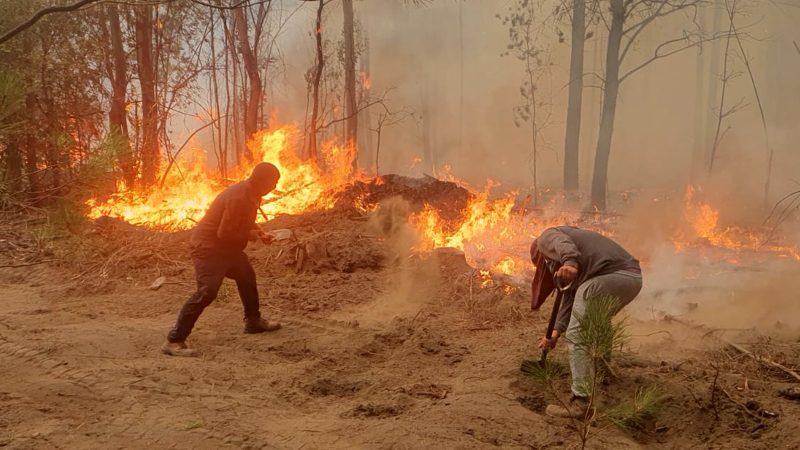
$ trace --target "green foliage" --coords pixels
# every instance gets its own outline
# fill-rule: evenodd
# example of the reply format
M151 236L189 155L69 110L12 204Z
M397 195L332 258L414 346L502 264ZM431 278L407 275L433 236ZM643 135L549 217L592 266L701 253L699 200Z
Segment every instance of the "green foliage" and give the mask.
M37 246L41 250L45 250L51 247L52 241L66 236L69 231L75 232L78 228L86 222L82 203L65 197L55 199L57 200L45 210L46 214L46 220L30 228L28 233Z
M606 413L609 419L615 424L621 428L628 430L633 428L638 429L642 428L646 420L656 417L663 409L665 397L658 386L652 385L645 387L640 387L636 392L632 401L620 404L608 409Z
M45 243L52 240L56 238L58 234L57 227L51 222L49 221L42 224L34 226L30 230L30 235L40 248L45 246Z
M620 350L627 340L624 320L615 322L611 319L619 309L619 302L617 298L612 296L603 295L587 299L585 313L581 316L576 315L573 320L579 320L578 335L574 344L583 349L592 359L608 361L613 351Z
M581 448L585 448L589 439L590 426L596 419L595 401L604 373L604 369L610 360L612 353L620 350L626 341L626 323L612 320L619 307L619 302L616 297L603 295L586 299L586 312L582 315L574 315L572 320L578 320L578 332L574 344L592 358L592 375L580 389L590 395L590 406L586 415L578 418L571 418L573 427L581 443ZM612 422L622 427L631 427L640 426L645 420L658 414L662 405L662 397L657 389L653 388L638 389L632 403L616 406L610 409L607 415ZM558 389L555 381L563 375L564 369L561 365L548 361L543 362L528 360L522 362L521 369L524 374L544 384L560 405L566 408L569 402Z
M113 174L123 154L130 150L123 137L116 133L111 132L106 134L100 143L90 154L82 164L80 170L80 178L85 182L90 184L103 181L108 178L113 178Z
M0 71L0 139L1 139L20 128L22 122L18 119L18 114L24 103L24 98L25 92L24 85L17 75L7 71Z
M60 198L55 201L54 206L49 209L48 216L51 223L56 227L60 229L65 229L72 230L85 223L86 217L83 210L84 206L82 202L68 198Z
M537 381L549 383L562 377L565 373L565 367L560 363L549 360L542 361L536 360L524 360L521 365L521 371L527 376Z

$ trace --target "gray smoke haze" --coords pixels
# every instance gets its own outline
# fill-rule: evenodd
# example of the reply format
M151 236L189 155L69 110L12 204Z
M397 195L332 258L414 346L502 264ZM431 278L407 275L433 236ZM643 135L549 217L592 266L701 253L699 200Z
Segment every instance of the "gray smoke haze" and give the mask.
M506 48L508 30L496 16L505 14L512 1L436 1L421 7L390 0L370 0L356 3L358 19L369 40L368 58L373 95L392 88L389 98L392 109L408 108L416 116L383 131L381 167L384 172L416 174L449 165L453 174L479 187L486 178L495 178L510 187L525 188L531 186L529 124L515 126L512 109L520 102L519 88L524 75L522 63L512 56L500 56ZM713 141L721 87L722 58L726 43L724 39L659 60L628 79L622 84L612 152L609 182L612 191L641 188L680 188L689 181L695 147L707 152ZM800 56L791 42L797 37L793 25L800 16L800 8L771 2L756 2L737 17L737 26L753 36L744 42L765 108L775 160L774 193L786 192L800 164L794 145L799 135L794 124L800 112L794 99L800 92ZM745 107L726 121L713 182L731 196L760 198L766 167L766 149L756 101L744 65L732 41L729 64L738 75L729 82L726 109L740 101ZM557 187L561 185L563 142L569 59L569 42L559 43L555 24L540 32L540 44L551 56L553 64L539 82L539 93L551 104L552 118L542 133L543 151L539 158L541 184ZM314 9L307 6L292 16L279 43L285 65L272 99L280 119L302 123L306 104L304 73L313 64L313 41L310 34ZM581 141L581 183L585 188L590 181L602 96L599 78L605 57L605 29L601 24L586 45L586 84ZM629 69L650 57L657 45L691 28L692 17L681 14L654 24L643 33L622 68ZM727 29L728 23L723 9L705 8L697 16L709 33ZM325 37L336 42L341 36L341 9L334 2L327 7ZM432 159L411 169L414 158L424 156L424 113L429 119ZM372 166L371 151L361 155L362 166ZM376 119L376 113L361 116L361 127ZM362 137L362 144L375 146L374 138ZM568 24L557 25L568 36Z

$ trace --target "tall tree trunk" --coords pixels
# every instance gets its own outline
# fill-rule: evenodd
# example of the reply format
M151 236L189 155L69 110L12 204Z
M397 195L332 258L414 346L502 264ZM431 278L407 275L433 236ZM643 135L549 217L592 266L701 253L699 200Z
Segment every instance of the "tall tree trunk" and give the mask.
M594 156L594 152L598 137L601 115L603 89L589 89L586 93L589 99L584 105L591 120L588 122L582 122L581 130L585 138L581 140L581 149L579 157L579 173L587 174L589 176L583 176L579 181L590 181ZM604 68L603 64L604 52L607 46L607 37L604 33L591 40L591 67L583 69L589 73L600 73Z
M249 81L249 91L246 104L244 122L245 140L249 141L258 130L260 105L263 95L263 87L260 73L258 69L257 52L257 45L251 48L249 40L247 17L246 19L244 7L234 9L234 27L239 43L239 50L242 56L246 73ZM244 150L247 161L252 161L253 155L246 147Z
M309 142L306 157L310 160L316 160L318 156L317 141L319 105L319 95L320 87L324 66L324 59L322 33L322 17L324 6L324 0L319 0L316 18L315 27L316 57L314 75L312 81L312 110L311 119L308 132Z
M28 179L28 190L31 194L41 192L41 182L38 164L39 158L37 151L38 144L36 138L36 132L32 130L28 129L25 134L25 167ZM34 93L27 94L25 102L27 111L32 111L36 110L36 101Z
M353 0L342 0L344 24L344 47L345 53L344 57L345 73L345 115L346 119L345 140L347 144L357 150L358 138L358 119L356 95L356 83L355 68L356 62ZM354 158L354 165L357 159Z
M463 152L464 122L464 67L464 0L458 0L458 31L459 53L459 102L458 131L458 149Z
M232 118L233 136L236 160L237 166L242 164L245 159L244 151L246 146L242 134L242 120L241 103L239 95L241 75L238 57L232 56L232 71L233 81L231 85L230 99L232 110ZM231 54L236 55L234 47L231 47Z
M567 192L579 190L579 150L581 122L583 84L585 33L585 19L586 9L585 0L574 0L574 5L572 19L572 30L570 78L565 143L564 174L564 188Z
M123 177L128 187L133 187L137 174L136 162L130 144L127 119L127 87L128 83L127 66L127 58L125 52L118 9L116 5L108 5L107 10L113 67L111 78L112 93L109 114L109 125L112 135L118 138L118 143L121 147L119 155L119 163L123 173Z
M161 161L158 140L158 127L159 119L156 93L155 72L153 53L153 6L140 6L136 11L135 28L138 72L140 84L142 109L141 177L142 185L147 188L154 184L157 178Z
M54 101L55 96L50 90L51 86L48 79L50 73L43 64L40 71L40 94L37 99L37 104L41 110L43 115L43 129L40 136L45 138L39 140L38 144L44 148L44 160L49 183L42 186L43 190L34 194L39 196L40 201L44 201L44 194L48 191L54 192L60 186L61 182L62 168L60 162L61 159L59 153L60 149L57 148L58 139L50 139L57 136L62 130L56 115ZM41 40L41 51L46 61L50 50L48 40Z
M706 77L708 97L708 103L706 109L706 117L705 122L707 125L703 131L703 151L701 156L702 166L704 170L703 176L707 176L707 173L710 160L710 150L713 145L714 139L714 126L716 125L718 118L715 112L718 106L720 93L719 84L719 77L722 70L722 39L714 39L711 43L709 67L707 69L708 76ZM722 18L724 9L723 0L713 0L712 12L713 12L711 33L717 33L722 32Z
M694 126L693 135L693 143L689 183L693 185L697 184L699 176L703 172L699 169L703 166L702 158L705 148L705 143L703 138L707 124L705 81L705 52L702 46L698 46L697 50L695 75L694 102L693 122ZM705 8L701 8L698 12L698 22L704 29L706 25L705 14L706 16Z
M231 87L230 70L230 52L228 51L229 43L227 36L227 32L226 17L224 12L220 13L223 29L223 33L225 37L224 42L225 44L223 49L225 61L224 73L225 83L224 81L225 93L225 114L223 135L222 140L222 144L225 148L226 159L229 163L228 149L228 145L230 145L231 133L231 110L230 91Z
M236 46L235 31L229 26L227 16L222 12L224 30L226 38L226 50L226 79L228 75L228 69L231 68L232 82L226 82L226 96L227 108L232 110L230 118L230 128L232 128L233 145L235 150L235 160L237 166L241 164L244 158L243 149L245 146L242 142L241 136L239 98L239 61L236 50Z
M22 193L22 166L23 164L19 138L15 136L6 143L5 156L6 154L6 178L12 195Z
M609 159L612 141L619 88L620 50L621 42L624 30L625 12L624 0L610 0L612 20L607 46L605 84L601 122L596 150L592 184L591 201L593 207L599 210L605 210L606 204Z
M212 139L214 139L214 130L216 130L216 138L215 145L218 149L218 166L220 174L223 178L227 178L227 166L228 162L227 151L227 146L223 143L222 134L223 121L219 94L219 83L217 73L218 55L216 49L216 32L214 12L214 8L209 8L210 20L211 66L211 87L214 105L214 111L212 118L216 117L217 121L212 128Z
M372 84L370 65L370 43L365 22L361 19L364 49L359 59L359 63L362 81L360 94L358 100L359 104L363 105L367 103L371 96L371 82ZM372 123L372 119L370 109L366 108L361 111L360 115L361 117L359 131L360 135L359 142L361 147L364 151L362 157L365 162L369 160L369 152L373 147L373 139L371 127Z
M536 101L536 90L534 84L532 69L528 68L528 72L530 87L530 100L528 105L530 112L532 148L533 157L532 158L533 186L533 203L535 207L539 202L538 177L538 157L539 155L537 134L538 136L537 121L537 113L538 107Z
M426 174L436 176L436 164L433 146L432 125L432 112L430 104L430 76L426 75L423 80L421 101L422 105L422 128L423 150L423 163L422 167Z
M723 58L722 85L719 102L719 106L716 123L716 129L709 157L709 163L708 170L709 176L713 171L717 151L723 135L722 129L722 125L726 115L725 109L726 95L728 87L728 83L732 77L729 73L730 44L733 33L733 18L731 15Z

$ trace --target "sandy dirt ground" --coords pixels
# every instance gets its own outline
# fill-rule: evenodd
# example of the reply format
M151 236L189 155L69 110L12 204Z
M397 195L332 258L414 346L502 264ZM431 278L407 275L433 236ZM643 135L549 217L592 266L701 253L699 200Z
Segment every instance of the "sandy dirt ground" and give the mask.
M46 266L0 269L0 447L16 449L165 448L329 449L517 448L540 449L571 448L579 443L568 421L543 415L550 395L519 372L521 360L538 356L533 343L543 332L548 312L529 313L526 294L481 296L452 289L459 282L445 262L412 260L392 266L392 253L359 222L327 226L331 233L347 229L354 240L373 242L360 250L362 260L377 248L386 254L369 264L344 264L357 244L330 248L330 261L297 275L281 258L289 252L274 248L248 250L258 273L264 314L281 321L285 328L272 334L243 335L240 306L233 283L227 280L218 300L204 312L189 342L203 353L199 358L171 358L158 352L182 302L193 291L192 272L181 243L176 254L179 271L138 259L129 270L120 258L100 281L91 278L118 253L92 250L97 257L73 266ZM654 317L630 319L630 355L618 359L618 379L605 388L604 402L625 401L641 386L656 384L664 391L666 410L641 429L624 431L602 419L592 427L589 448L630 449L738 448L747 449L800 448L800 402L780 396L779 391L798 385L794 379L724 347L707 329ZM800 344L790 339L778 340L757 336L773 358L791 366L800 362ZM658 301L665 293L652 290L642 293L641 306ZM147 288L154 278L169 272L168 283L156 291ZM561 346L552 357L565 362L567 350ZM303 233L317 236L312 220ZM567 378L559 386L566 393Z
M204 352L199 359L166 358L157 351L187 289L158 291L162 311L143 318L142 309L154 302L152 290L132 289L120 294L71 298L43 295L40 288L23 285L3 285L1 350L3 387L0 391L2 444L10 448L215 448L224 447L263 448L475 448L498 445L519 448L558 448L568 437L568 432L522 406L517 397L527 393L519 387L518 359L533 338L532 329L497 332L473 332L443 329L447 312L402 315L383 323L368 319L379 305L365 304L352 314L371 324L355 327L345 321L272 311L286 326L277 333L253 336L241 334L241 307L234 301L216 303L207 310L190 341Z

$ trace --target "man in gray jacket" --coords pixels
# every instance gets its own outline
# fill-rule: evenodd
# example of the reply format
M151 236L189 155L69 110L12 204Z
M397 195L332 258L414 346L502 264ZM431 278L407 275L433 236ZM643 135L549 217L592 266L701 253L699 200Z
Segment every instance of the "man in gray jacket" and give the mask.
M614 241L596 232L567 226L546 229L532 244L531 256L536 268L533 286L533 309L538 309L553 289L552 277L558 278L562 285L570 287L562 299L552 337L543 337L539 343L539 348L554 348L561 336L566 335L570 356L573 401L569 409L552 404L545 411L550 415L562 417L578 416L585 413L590 394L587 387L591 378L591 362L584 349L577 345L579 321L575 318L585 314L587 302L602 297L614 297L617 301L615 314L636 297L642 288L642 277L639 261Z

